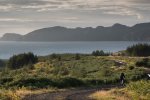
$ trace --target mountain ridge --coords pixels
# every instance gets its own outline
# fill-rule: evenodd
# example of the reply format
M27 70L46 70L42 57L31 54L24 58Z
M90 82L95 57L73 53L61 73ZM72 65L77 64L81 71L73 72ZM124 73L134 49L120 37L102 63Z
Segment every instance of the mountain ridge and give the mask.
M150 41L150 23L140 23L132 26L128 26L117 23L109 27L100 26L94 27L96 28L91 27L87 27L83 28L79 27L73 28L68 28L60 26L57 26L45 28L35 30L29 33L24 35L14 34L8 33L3 35L3 36L0 40L5 41Z

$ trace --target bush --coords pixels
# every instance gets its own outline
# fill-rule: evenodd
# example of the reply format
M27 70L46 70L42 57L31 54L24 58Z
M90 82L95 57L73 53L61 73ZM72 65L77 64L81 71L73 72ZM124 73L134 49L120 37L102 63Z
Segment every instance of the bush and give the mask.
M131 46L126 49L126 53L130 56L150 56L150 45L146 44L138 44Z
M136 64L137 67L148 67L149 69L150 65L150 60L147 58L142 59L141 61L137 61Z
M23 66L36 63L38 60L37 56L36 56L32 53L28 52L30 53L26 53L12 56L9 60L8 63L8 67L12 68L13 69L17 69L23 67Z
M6 83L12 82L13 80L13 78L1 78L0 80L0 84L3 85Z
M14 86L23 87L27 87L32 89L39 88L55 87L61 88L72 87L76 87L84 85L84 83L82 82L83 81L75 78L68 77L64 77L66 78L53 79L45 78L32 78L22 79L15 82L13 82L8 86Z
M129 70L133 70L134 68L134 66L129 66Z
M80 55L78 54L75 55L75 60L80 60Z
M98 51L100 50L95 50L97 51L93 51L92 54L94 56L109 56L109 53L106 53L102 50Z
M13 86L24 87L40 88L45 88L49 86L54 86L54 82L51 80L47 78L29 78L25 79L22 79L15 82L9 85Z
M84 83L82 82L83 81L75 78L67 77L65 78L59 79L61 80L57 83L57 87L61 88L70 87L78 87L84 85Z
M0 67L5 67L6 62L0 59Z
M56 59L57 58L57 54L54 53L50 55L51 59Z
M105 77L113 75L112 74L111 70L105 69L102 71L102 75Z

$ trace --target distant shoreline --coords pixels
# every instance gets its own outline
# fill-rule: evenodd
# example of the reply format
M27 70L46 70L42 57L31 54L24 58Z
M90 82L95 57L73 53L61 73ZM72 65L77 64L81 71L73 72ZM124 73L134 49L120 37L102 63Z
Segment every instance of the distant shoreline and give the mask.
M68 41L44 42L39 42L31 41L33 42L25 41L0 41L0 58L3 59L7 59L15 54L15 55L18 54L23 53L32 52L37 55L42 56L43 56L55 53L58 54L62 54L69 53L73 54L78 53L85 54L89 54L96 50L102 50L106 52L110 52L112 53L124 50L129 46L133 45L134 44L142 43L146 43L150 44L150 42L148 41L114 41Z
M134 41L132 40L128 41L130 40L122 41L116 41L118 40L111 41L107 40L109 41L23 41L19 40L15 41L11 41L7 40L9 41L1 40L0 41L1 42L150 42L150 40L146 41L142 40L144 41L136 40L138 41L134 40Z

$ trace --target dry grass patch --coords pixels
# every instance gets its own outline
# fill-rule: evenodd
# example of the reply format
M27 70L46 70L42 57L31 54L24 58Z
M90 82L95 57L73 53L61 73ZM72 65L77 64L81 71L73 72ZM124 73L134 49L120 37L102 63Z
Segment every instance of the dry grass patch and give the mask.
M131 100L127 94L122 90L124 89L112 89L110 90L104 90L98 91L90 95L90 99L91 98L95 100Z
M28 95L41 94L51 92L62 91L64 90L52 89L43 89L35 90L31 90L24 88L19 88L21 89L13 90L1 90L0 95L0 100L2 99L3 100L21 100L21 98L23 98Z

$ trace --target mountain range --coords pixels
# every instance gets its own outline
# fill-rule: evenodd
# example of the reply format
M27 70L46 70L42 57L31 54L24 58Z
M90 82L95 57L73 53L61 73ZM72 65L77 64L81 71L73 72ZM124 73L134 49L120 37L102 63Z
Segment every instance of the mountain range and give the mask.
M118 23L108 27L99 26L95 28L89 27L83 28L79 27L75 28L69 28L58 26L46 28L39 29L26 34L27 35L23 35L12 33L7 33L3 35L0 39L2 41L150 41L150 23L141 23L130 27L125 25L119 24Z

